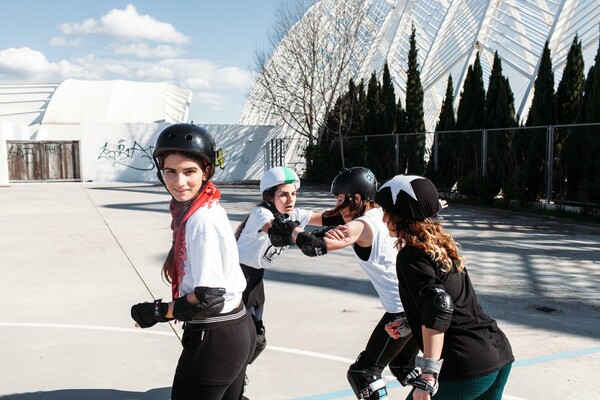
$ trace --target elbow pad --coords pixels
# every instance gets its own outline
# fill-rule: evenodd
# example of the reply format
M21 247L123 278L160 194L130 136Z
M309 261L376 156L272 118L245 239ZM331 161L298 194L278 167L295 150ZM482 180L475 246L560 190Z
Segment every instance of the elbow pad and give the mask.
M302 252L304 254L311 257L321 256L327 254L327 249L323 238L319 238L309 233L305 232L302 232L297 235L296 243Z
M450 295L440 288L433 288L434 292L433 296L424 303L421 312L423 319L423 325L429 328L444 332L449 328L451 322L454 309L453 301Z
M206 319L207 318L218 315L223 310L225 301L224 295L226 291L224 288L215 288L200 286L194 289L195 296L199 302L198 304L192 304L187 300L187 296L182 296L174 301L173 316L180 321L186 321Z

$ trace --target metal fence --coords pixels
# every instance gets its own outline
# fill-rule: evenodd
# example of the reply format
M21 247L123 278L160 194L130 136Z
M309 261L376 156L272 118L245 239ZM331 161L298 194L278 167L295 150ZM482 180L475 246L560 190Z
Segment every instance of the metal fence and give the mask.
M439 174L441 168L453 168L459 164L462 171L467 171L477 177L486 178L498 168L495 164L500 158L509 160L518 165L511 171L503 170L503 175L512 174L516 176L504 176L504 182L519 175L531 178L522 182L530 182L521 189L531 191L536 200L544 201L549 203L600 206L600 198L597 189L593 189L583 197L572 189L574 179L587 179L592 169L600 165L600 154L597 146L600 139L600 123L594 124L563 125L532 127L519 127L508 129L488 129L465 131L430 132L418 134L402 134L355 136L345 138L345 147L360 147L367 152L367 164L374 166L391 163L395 169L394 173L412 173L407 162L404 143L412 137L426 137L426 150L425 159L429 166L428 170ZM462 151L457 154L456 146L451 145L454 140L460 140ZM346 156L346 165L358 162ZM452 182L442 189L449 190L457 182ZM498 142L503 142L505 146L498 146ZM377 152L371 152L371 148L377 148ZM584 182L579 187L589 185Z

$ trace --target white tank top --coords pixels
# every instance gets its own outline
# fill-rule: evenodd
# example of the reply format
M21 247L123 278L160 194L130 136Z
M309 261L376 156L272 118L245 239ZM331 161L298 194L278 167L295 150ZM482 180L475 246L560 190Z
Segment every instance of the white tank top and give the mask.
M379 296L382 305L387 312L392 313L398 313L404 311L400 298L398 288L398 280L396 270L396 259L398 251L394 246L395 240L389 235L389 231L383 220L383 212L381 208L375 208L368 211L362 216L356 219L365 223L370 227L373 234L373 238L371 250L368 260L362 260L354 250L354 255L357 261L369 278Z

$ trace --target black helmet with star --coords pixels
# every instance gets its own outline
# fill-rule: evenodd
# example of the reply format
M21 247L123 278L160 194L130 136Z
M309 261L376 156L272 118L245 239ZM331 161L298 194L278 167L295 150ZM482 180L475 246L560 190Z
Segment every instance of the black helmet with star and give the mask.
M421 176L411 175L396 175L396 176L382 184L376 194L375 201L388 213L409 220L423 220L427 218L435 217L441 208L436 187L430 180Z

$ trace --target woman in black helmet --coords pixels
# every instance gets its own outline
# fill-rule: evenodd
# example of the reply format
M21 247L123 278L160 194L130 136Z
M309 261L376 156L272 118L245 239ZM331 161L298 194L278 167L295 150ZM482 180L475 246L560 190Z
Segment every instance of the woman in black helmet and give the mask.
M131 308L131 315L139 327L144 328L175 319L183 322L182 352L176 369L171 395L171 400L192 399L218 399L237 400L242 398L244 376L247 365L255 347L256 335L254 325L242 302L242 293L247 283L239 266L237 247L231 226L224 209L219 203L220 193L211 180L214 173L215 145L212 136L203 128L190 124L176 124L166 128L159 134L153 154L158 171L158 177L172 196L169 208L172 216L173 244L163 266L163 275L172 287L173 301L164 303L159 299L151 303L138 303Z
M319 232L308 233L297 227L287 225L288 233L305 255L314 256L352 246L356 260L367 275L379 296L384 312L380 320L376 325L364 349L359 355L355 363L350 366L347 373L348 380L357 398L373 400L387 398L387 388L382 376L383 369L388 365L391 371L399 380L403 379L409 360L418 353L418 348L409 330L401 330L403 338L391 341L383 326L395 320L402 321L404 317L404 309L399 296L395 265L396 252L394 242L382 220L383 212L374 201L377 183L375 176L369 169L362 167L353 167L344 170L333 179L330 192L336 197L336 208L323 213L323 217L329 218L341 216L345 224L325 233ZM277 237L287 230L285 226L276 226Z
M398 175L382 185L374 199L385 211L384 220L391 234L397 238L397 272L399 283L399 291L410 327L423 355L415 360L414 370L408 374L404 383L415 387L407 399L428 400L433 396L434 400L455 399L467 400L474 399L500 400L514 359L509 341L494 319L485 314L478 302L457 243L435 218L440 208L437 191L432 182L423 177ZM399 337L395 329L396 322L385 327L392 338Z

